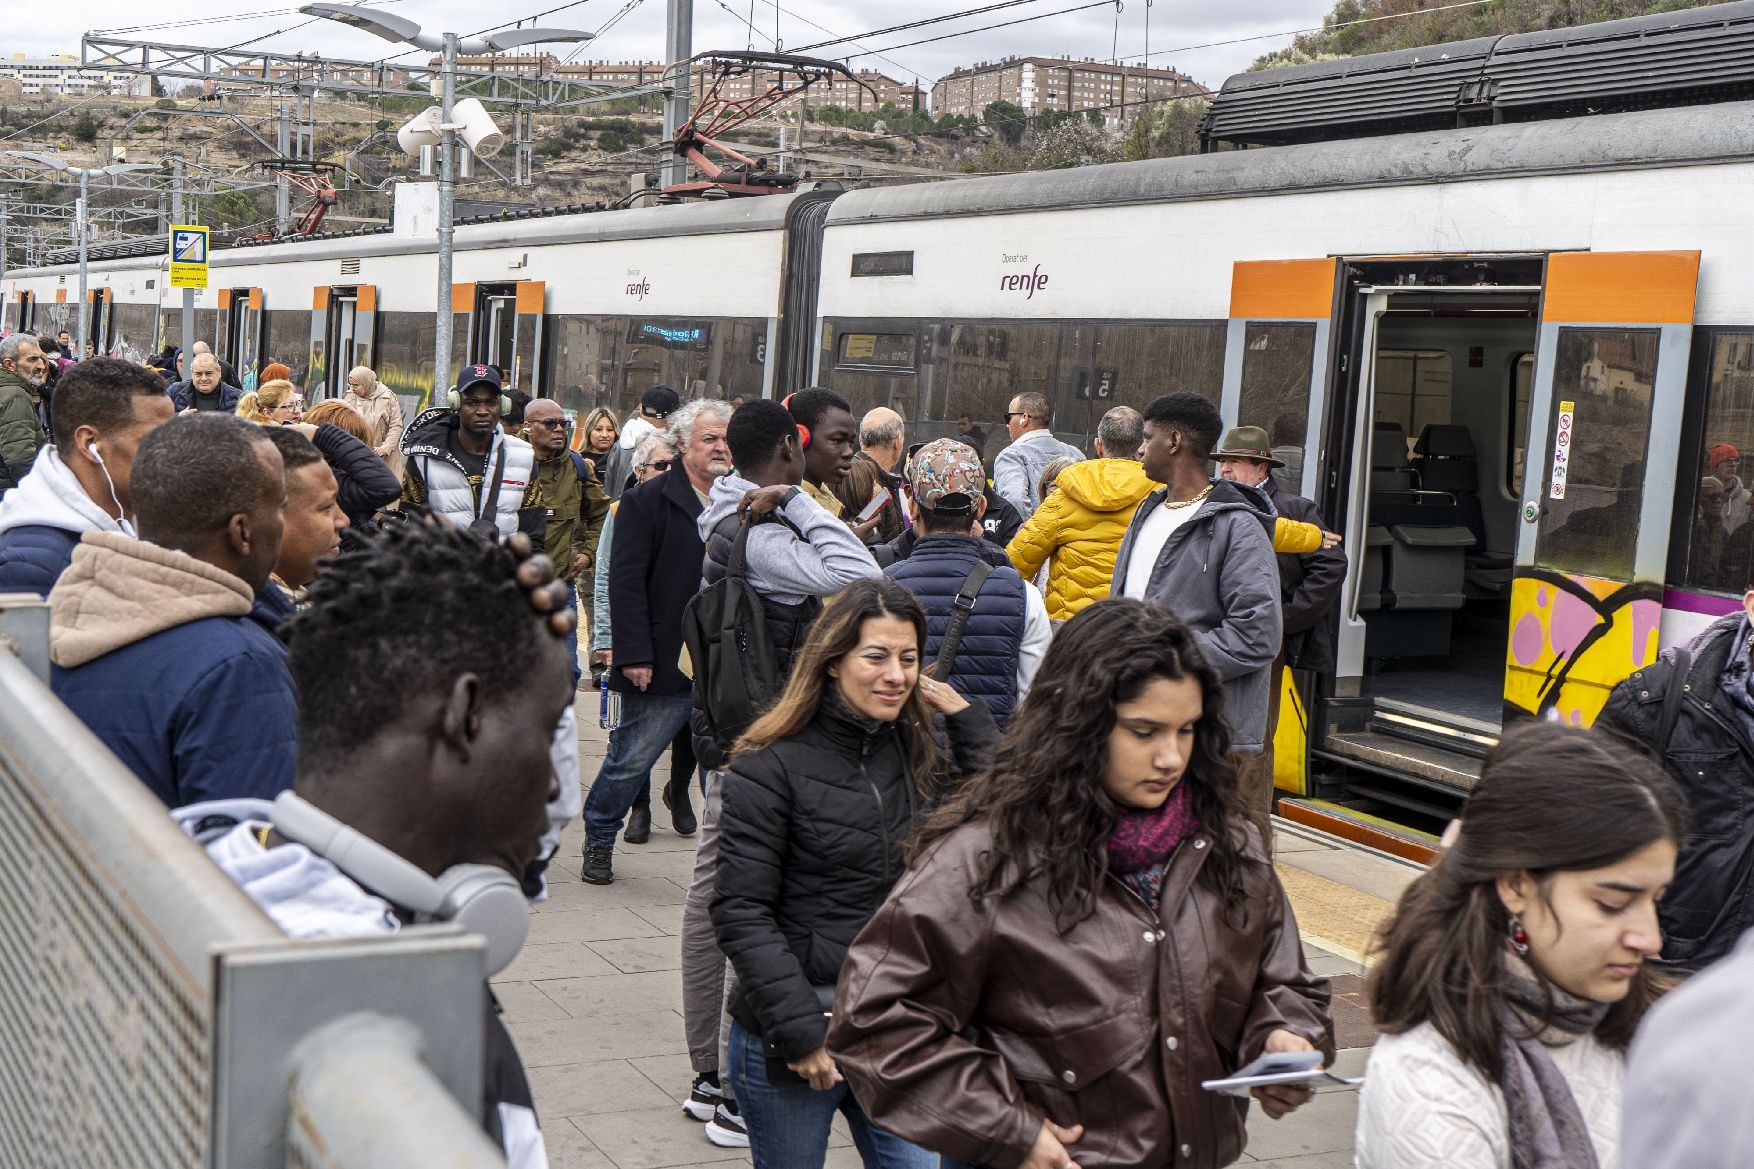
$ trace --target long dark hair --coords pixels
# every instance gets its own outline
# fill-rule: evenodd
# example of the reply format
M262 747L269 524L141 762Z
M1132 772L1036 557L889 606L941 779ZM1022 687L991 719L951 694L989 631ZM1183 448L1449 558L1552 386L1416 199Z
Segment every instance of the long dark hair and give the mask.
M963 824L983 816L991 818L993 845L974 873L970 897L1002 896L1038 875L1044 876L1048 900L1062 934L1092 913L1108 868L1106 843L1119 809L1102 787L1116 705L1133 700L1155 679L1194 679L1204 702L1183 782L1190 785L1195 810L1214 843L1199 878L1233 907L1241 902L1246 817L1240 805L1220 682L1197 648L1193 634L1167 609L1133 600L1111 599L1093 604L1068 621L1057 634L986 772L973 778L922 826L915 852Z
M1465 805L1460 833L1435 865L1406 888L1377 942L1381 956L1367 989L1374 1023L1383 1032L1397 1035L1428 1021L1472 1065L1495 1082L1501 1075L1504 968L1510 917L1495 887L1498 878L1523 870L1532 875L1543 898L1553 874L1611 866L1659 840L1681 841L1684 830L1684 799L1660 763L1636 747L1606 733L1530 721L1507 732L1485 760L1480 782ZM1663 990L1661 976L1645 967L1635 977L1627 997L1612 1005L1594 1034L1607 1045L1625 1049L1643 1015Z
M811 722L830 686L829 667L859 647L864 621L889 616L909 622L914 627L919 654L923 659L927 637L925 613L909 589L883 576L858 580L830 598L795 656L787 685L773 705L750 726L732 749L733 756L756 752L800 732ZM932 732L932 712L916 685L909 694L896 721L908 747L915 782L929 791L943 765L943 755Z

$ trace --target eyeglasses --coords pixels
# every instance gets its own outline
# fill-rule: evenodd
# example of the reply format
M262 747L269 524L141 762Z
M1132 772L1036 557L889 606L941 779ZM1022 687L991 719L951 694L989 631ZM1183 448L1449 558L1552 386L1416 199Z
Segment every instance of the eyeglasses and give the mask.
M660 471L667 471L672 467L674 460L666 460L658 461L640 464L640 469L650 469Z
M565 429L567 424L564 418L560 419L547 419L527 420L527 425L556 429Z

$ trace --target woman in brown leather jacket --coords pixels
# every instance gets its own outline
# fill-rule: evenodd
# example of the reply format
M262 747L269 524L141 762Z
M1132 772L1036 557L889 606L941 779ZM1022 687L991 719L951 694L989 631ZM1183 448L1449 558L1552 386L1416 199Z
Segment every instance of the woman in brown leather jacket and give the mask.
M1258 834L1241 811L1217 679L1187 628L1162 607L1118 598L1092 605L1062 627L991 766L926 823L911 869L848 953L827 1046L865 1111L881 1127L953 1160L1002 1169L1190 1169L1230 1164L1243 1153L1246 1102L1201 1089L1268 1051L1333 1050L1328 986L1304 961L1294 916ZM1308 1099L1307 1088L1255 1089L1265 1111L1276 1119Z

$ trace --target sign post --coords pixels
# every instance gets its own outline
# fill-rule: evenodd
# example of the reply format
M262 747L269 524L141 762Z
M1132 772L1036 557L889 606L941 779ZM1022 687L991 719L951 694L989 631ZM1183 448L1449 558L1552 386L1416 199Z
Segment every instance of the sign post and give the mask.
M194 293L197 289L205 290L208 286L209 229L205 226L172 224L170 232L169 248L170 288L182 290L181 335L184 369L178 372L181 379L192 375L192 361Z

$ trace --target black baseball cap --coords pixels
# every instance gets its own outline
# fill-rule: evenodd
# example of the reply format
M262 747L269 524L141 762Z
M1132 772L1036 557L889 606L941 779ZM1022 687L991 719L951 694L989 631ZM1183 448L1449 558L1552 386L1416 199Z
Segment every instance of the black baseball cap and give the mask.
M679 408L681 401L677 392L669 387L661 385L654 385L645 391L641 399L641 408L643 412L662 418L667 416Z
M482 364L465 365L459 372L455 388L459 395L476 385L488 383L496 392L503 391L503 383L500 373L494 366Z

